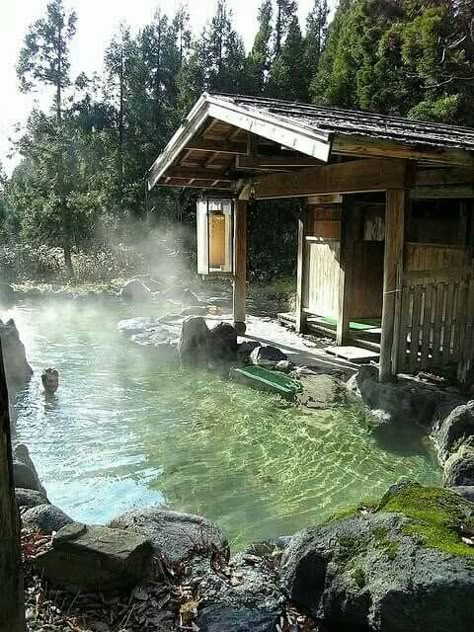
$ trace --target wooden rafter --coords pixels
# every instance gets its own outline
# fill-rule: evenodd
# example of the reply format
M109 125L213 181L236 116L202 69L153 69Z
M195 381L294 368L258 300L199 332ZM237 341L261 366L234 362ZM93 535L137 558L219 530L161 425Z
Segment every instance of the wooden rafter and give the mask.
M428 160L434 163L442 163L470 167L474 167L474 154L466 151L432 146L427 145L423 147L412 145L405 143L363 136L336 135L333 142L332 150L333 154L362 157L377 157L419 160Z

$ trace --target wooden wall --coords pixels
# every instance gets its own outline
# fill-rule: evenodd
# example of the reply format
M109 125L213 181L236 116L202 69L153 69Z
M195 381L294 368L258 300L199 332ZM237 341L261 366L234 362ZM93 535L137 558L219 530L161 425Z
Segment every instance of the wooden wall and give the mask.
M305 240L304 257L303 308L319 316L339 318L339 304L341 213L341 204L308 206L309 219L307 225L308 234ZM363 240L366 232L365 213L360 213L361 219L357 238L354 244L354 250L350 255L351 264L350 268L350 318L377 318L381 316L382 306L383 267L384 242ZM369 204L362 207L368 210L368 215L372 218L373 214Z

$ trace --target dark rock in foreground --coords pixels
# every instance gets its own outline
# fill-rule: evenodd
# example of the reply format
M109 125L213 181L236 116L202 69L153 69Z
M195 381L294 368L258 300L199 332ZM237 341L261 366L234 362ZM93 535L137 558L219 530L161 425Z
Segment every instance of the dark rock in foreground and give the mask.
M209 359L215 362L230 362L235 360L237 356L238 343L237 342L237 333L235 329L230 323L220 323L209 332L208 343L208 351Z
M204 608L201 612L198 619L198 626L201 632L274 632L277 619L276 613L246 608L219 607L218 605L211 605Z
M444 471L444 483L446 487L463 486L467 486L474 485L474 448L469 445L463 445L460 449L449 457L445 464Z
M20 488L33 490L42 493L40 494L46 495L45 490L41 483L33 462L29 454L28 448L24 444L20 444L14 449L13 460L13 471L15 487Z
M23 527L33 531L38 531L47 534L57 532L67 525L73 522L73 519L56 506L49 504L42 504L31 508L22 514L21 518Z
M179 355L182 362L194 366L207 364L208 356L208 350L209 330L203 317L197 316L190 316L183 322L180 339L178 345Z
M470 401L453 409L449 415L442 421L435 435L438 444L440 457L444 461L448 458L451 453L456 451L469 437L474 435L474 401Z
M414 483L395 487L385 495L376 512L359 514L304 531L294 537L283 558L283 578L290 599L323 621L329 629L378 632L418 632L425 629L431 632L463 632L474 629L474 611L470 604L474 598L474 549L461 540L461 526L473 521L474 505L448 490L422 487Z
M10 395L13 395L27 384L33 374L33 371L26 358L25 348L20 339L19 333L13 318L4 323L0 319L0 334L4 364L6 368L6 379Z
M46 505L50 504L46 496L41 492L29 489L21 488L15 488L15 494L18 506L21 508L31 508L36 507L40 505Z
M216 524L202 517L152 507L147 509L126 512L112 520L108 525L109 527L129 530L140 534L149 539L157 551L162 554L172 563L179 563L188 559L197 554L210 554L215 550L222 551L226 557L228 553L228 541L224 533Z
M53 537L52 548L36 557L34 566L51 582L71 590L104 591L127 588L135 585L147 577L151 564L153 549L151 543L141 536L133 532L99 526L88 526L78 523L71 523L63 528Z

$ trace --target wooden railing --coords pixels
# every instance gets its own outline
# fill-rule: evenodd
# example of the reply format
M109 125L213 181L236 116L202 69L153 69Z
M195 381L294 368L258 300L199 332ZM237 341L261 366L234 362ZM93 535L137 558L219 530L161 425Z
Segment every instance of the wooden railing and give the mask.
M457 280L448 269L444 279L428 282L424 281L421 272L406 275L402 285L399 326L397 365L398 371L414 373L419 370L436 369L457 364L458 376L463 380L471 369L474 353L474 280L472 274L467 274L467 269L458 269Z

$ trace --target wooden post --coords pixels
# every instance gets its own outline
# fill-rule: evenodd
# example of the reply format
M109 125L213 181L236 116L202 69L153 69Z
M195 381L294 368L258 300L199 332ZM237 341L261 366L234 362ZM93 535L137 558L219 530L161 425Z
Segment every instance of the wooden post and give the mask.
M297 254L297 283L296 306L296 321L295 328L297 333L303 333L305 328L306 320L306 316L303 310L304 309L303 300L305 267L305 241L307 230L308 217L309 213L307 207L303 207L302 215L298 220L298 231Z
M361 226L360 219L361 215L360 208L351 205L351 198L344 195L341 212L341 232L340 255L339 298L339 310L336 331L336 345L343 345L346 341L351 315L351 300L352 270L354 254L354 246L356 241L360 238L361 232Z
M2 586L0 593L0 632L24 632L25 628L24 611L23 579L21 562L19 516L14 489L12 451L8 395L0 341L0 575Z
M401 290L401 284L404 242L404 236L406 193L404 189L387 190L386 197L385 240L383 289L382 326L379 375L380 381L389 380L392 376L395 368L392 363L393 351L398 346L398 340L394 339L396 315L396 305L400 306L400 301L397 301L397 295Z
M233 300L233 311L234 325L239 335L243 335L245 332L247 285L247 206L248 204L246 200L237 199L235 202L234 223L234 277Z

